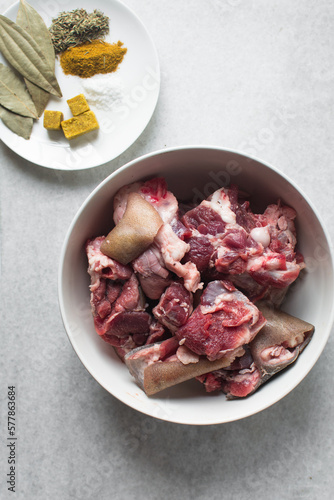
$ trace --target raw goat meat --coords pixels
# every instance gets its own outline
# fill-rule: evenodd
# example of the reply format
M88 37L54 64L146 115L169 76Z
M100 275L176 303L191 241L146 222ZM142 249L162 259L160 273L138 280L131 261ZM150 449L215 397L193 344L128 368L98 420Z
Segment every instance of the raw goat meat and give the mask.
M158 298L158 293L163 291L163 286L168 284L169 271L171 271L184 280L185 287L190 291L194 292L202 286L200 282L200 273L194 264L190 262L181 265L181 260L189 249L189 245L180 238L177 233L183 235L184 231L180 229L182 225L178 218L178 203L175 197L167 188L166 181L161 178L156 178L143 183L137 183L121 188L116 195L114 201L114 219L115 223L119 222L124 214L126 207L129 193L135 191L145 198L158 212L164 222L157 235L153 243L134 263L134 268L140 276L140 280L147 291L151 288L152 292L147 293L150 298ZM153 263L150 273L147 266ZM176 228L174 233L172 226Z
M244 295L234 287L231 282L223 281L213 281L208 284L201 297L200 303L184 326L178 329L175 333L178 339L194 352L200 355L205 355L211 360L222 357L228 352L250 342L265 323L265 319L254 304Z
M254 301L263 298L272 298L277 306L282 302L287 288L298 276L304 265L302 256L295 251L296 239L296 233L294 224L295 212L292 208L283 205L279 202L275 205L269 205L263 214L253 214L249 207L249 202L238 203L238 189L235 185L228 189L224 188L217 191L207 200L202 201L200 205L186 212L182 218L183 223L192 234L184 240L189 244L190 248L184 259L185 262L193 262L201 272L205 280L210 280L215 277L220 278L228 278L250 298Z
M188 321L189 317L193 310L192 306L193 302L192 294L179 282L174 282L169 286L161 296L160 300L157 306L153 310L154 317L164 325L172 332L176 331Z
M141 294L136 277L130 267L122 265L101 253L100 246L104 238L99 237L94 240L89 240L86 245L89 264L88 271L91 277L91 305L96 331L104 340L114 346L132 348L145 343L150 331L151 316L145 310L145 297Z
M315 328L310 324L281 311L277 310L265 303L261 303L260 308L267 320L266 324L249 345L244 355L236 360L228 367L202 376L197 379L204 384L208 393L217 390L221 390L226 393L228 399L234 399L252 394L257 388L268 380L274 375L293 363L309 342Z
M138 193L157 210L163 222L151 245L129 264L125 266L103 254L100 249L104 236L89 240L86 245L90 276L91 306L96 330L101 338L113 345L147 395L197 376L208 392L222 390L229 398L244 397L252 393L272 375L294 361L310 339L313 332L312 326L277 310L273 313L260 299L265 299L271 304L280 305L290 284L296 279L304 267L303 256L296 250L295 211L279 202L268 206L263 213L254 215L247 200L242 200L237 187L221 188L197 206L183 205L181 217L178 202L161 177L143 182L136 182L119 189L114 198L114 223L118 223L124 215L130 193Z
M174 195L167 189L167 185L165 179L161 178L156 178L143 182L138 182L125 186L118 191L114 198L114 216L113 214L115 225L119 222L123 216L126 208L128 195L132 192L137 192L156 209L164 222L165 223L172 223L177 216L178 210L178 202Z
M243 348L239 348L232 351L222 358L211 362L207 358L194 355L191 351L187 352L183 346L179 346L176 338L173 337L160 343L156 343L152 345L140 347L133 350L125 355L125 362L130 372L147 395L152 395L162 390L205 373L209 370L222 368L230 365L236 357L241 356L244 352Z

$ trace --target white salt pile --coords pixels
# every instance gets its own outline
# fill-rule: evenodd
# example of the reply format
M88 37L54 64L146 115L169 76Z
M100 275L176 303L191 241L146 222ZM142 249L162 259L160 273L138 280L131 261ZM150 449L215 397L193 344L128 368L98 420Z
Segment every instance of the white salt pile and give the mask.
M98 109L110 111L114 105L122 102L124 95L124 84L121 78L117 75L112 73L113 74L99 74L89 78L81 80L81 84L84 90L84 93L89 104L96 107Z

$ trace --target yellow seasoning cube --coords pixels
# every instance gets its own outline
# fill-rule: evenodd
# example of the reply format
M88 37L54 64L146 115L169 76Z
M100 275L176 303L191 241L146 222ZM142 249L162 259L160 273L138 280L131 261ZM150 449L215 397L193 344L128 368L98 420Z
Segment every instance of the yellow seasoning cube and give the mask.
M95 115L91 110L86 112L79 115L61 122L61 125L66 138L70 140L80 136L88 132L98 129L99 125Z
M90 110L89 106L84 95L80 94L68 100L67 101L68 104L73 116L77 116L81 114Z
M61 122L63 121L64 117L62 112L58 111L45 110L44 113L43 125L46 129L51 130L61 130Z

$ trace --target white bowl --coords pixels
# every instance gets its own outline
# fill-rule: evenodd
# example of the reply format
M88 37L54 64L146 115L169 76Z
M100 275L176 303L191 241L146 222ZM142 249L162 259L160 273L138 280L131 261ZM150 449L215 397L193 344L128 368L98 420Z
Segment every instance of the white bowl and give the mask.
M107 178L93 191L80 208L69 229L62 249L59 272L59 302L65 328L75 351L88 371L108 392L134 409L157 418L177 423L203 425L223 423L240 419L254 414L274 404L295 388L313 367L324 348L329 336L334 316L333 256L327 233L311 203L294 183L274 168L258 160L236 152L216 147L194 147L190 146L158 151L134 160L121 168ZM233 183L249 193L253 202L260 208L281 199L297 211L298 247L303 254L307 264L307 270L292 287L283 306L284 310L315 325L315 332L310 344L293 365L263 386L254 394L244 399L227 401L222 393L212 395L205 393L201 384L193 380L167 390L154 397L147 397L138 387L125 366L116 355L112 347L99 338L95 331L89 303L89 279L84 245L88 238L107 233L112 226L112 198L119 188L126 184L155 176L164 176L171 191L180 199L191 199L198 202L220 187Z

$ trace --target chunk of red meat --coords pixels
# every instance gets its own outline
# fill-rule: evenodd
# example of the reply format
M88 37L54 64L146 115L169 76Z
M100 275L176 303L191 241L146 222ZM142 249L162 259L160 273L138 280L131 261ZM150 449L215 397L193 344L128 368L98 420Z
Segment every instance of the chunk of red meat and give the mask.
M261 382L261 373L259 369L254 364L249 368L244 370L236 371L221 371L221 386L223 391L226 395L227 399L242 398L247 396L255 391Z
M120 294L117 298L114 304L113 311L116 312L121 312L125 310L130 311L137 311L145 309L145 300L142 294L141 294L137 278L134 273L129 280L125 282L123 286Z
M203 384L207 393L218 391L222 389L221 384L221 380L212 372L209 373L195 378L197 379L197 380Z
M145 343L150 330L151 317L145 310L145 299L140 290L138 281L129 267L120 264L101 253L100 246L104 238L97 238L87 242L86 248L89 262L88 271L91 277L91 296L90 300L96 332L107 342L118 347L130 348Z
M188 228L192 230L196 230L200 233L205 235L208 234L215 235L219 233L223 233L225 228L225 223L222 219L220 215L213 209L207 206L200 204L200 205L189 211L183 216L182 221L184 225Z
M261 254L263 250L263 247L249 236L244 228L236 226L228 225L224 234L218 238L214 245L217 247L217 253L215 262L215 266L218 271L231 274L241 274L245 272L247 268L247 261L250 256Z
M91 293L91 304L94 315L98 315L102 319L106 318L110 314L112 309L112 305L118 297L121 291L122 287L121 283L114 282L110 280L102 278L100 281L99 287L95 289L95 291Z
M269 205L266 209L262 217L262 224L269 226L270 238L269 250L276 253L285 254L287 261L293 261L295 258L296 232L294 222L296 215L295 210L290 207L284 206L279 202L276 204Z
M214 252L214 248L210 241L207 237L202 236L194 237L189 240L190 250L186 254L182 262L191 262L195 264L199 272L203 272L209 267L212 256Z
M227 283L223 281L210 282L202 294L200 304L194 311L185 325L180 328L175 334L180 341L184 342L187 347L194 352L200 355L205 355L212 360L223 356L227 351L234 349L250 342L266 322L259 310L242 293L235 289L231 283Z
M103 328L98 329L101 331L105 331L101 336L105 341L113 345L118 346L126 345L129 337L133 339L135 344L143 345L148 337L151 317L147 312L126 312L128 311L115 314L110 317L108 323L103 325ZM94 323L98 325L98 320ZM137 343L136 340L136 334L137 336Z
M161 297L157 306L153 309L153 313L156 319L165 326L172 332L181 326L186 323L192 311L192 302L193 304L192 294L188 291L185 288L181 283L174 282L167 288Z
M153 319L150 325L149 335L146 341L146 344L152 344L166 339L171 336L170 332L158 321L154 319Z
M244 398L254 392L261 384L261 374L260 372L253 363L251 367L240 371L236 370L236 371L221 370L207 374L204 376L196 378L204 385L206 392L223 391L228 399Z
M99 286L99 281L102 277L114 280L124 280L129 279L132 273L132 269L103 254L100 249L101 245L105 238L104 236L91 239L86 242L86 250L88 261L88 272L91 277L91 282L90 289L92 291Z
M145 299L141 294L139 289L138 282L134 274L133 274L129 280L122 284L107 280L106 286L104 288L104 296L98 288L98 296L94 291L91 296L91 302L96 330L99 335L107 333L115 327L116 331L111 334L118 335L116 327L118 320L115 319L118 314L125 312L141 312L145 310ZM109 306L105 303L109 303Z
M243 373L250 372L252 364L254 364L253 358L249 349L248 346L244 346L245 351L244 355L235 359L230 366L220 370L211 372L197 378L200 382L204 384L206 392L213 392L218 390L222 391L223 389L231 395L231 393L242 393L241 385L242 385L245 393L247 392L245 389L248 384L238 384L236 381L236 375L243 370ZM227 383L230 383L229 387L227 387ZM233 387L231 383L233 380Z
M171 278L162 278L161 276L152 274L151 276L146 276L138 275L141 286L146 296L150 299L154 300L159 298L166 288L171 282Z
M229 279L233 282L236 287L240 290L253 302L264 299L271 303L277 307L281 305L284 299L288 289L288 287L280 288L276 288L271 285L263 284L259 283L246 272L239 275L229 275Z
M242 203L240 203L239 198L239 188L235 185L231 185L228 191L228 194L231 206L231 210L236 214L236 223L243 228L249 233L252 229L258 225L258 217L250 211L250 206L249 201L245 201Z
M254 364L254 361L248 346L244 346L245 351L244 355L235 359L230 366L223 369L211 372L203 376L196 378L204 385L206 392L213 392L219 390L225 392L228 399L231 399L245 397L256 390L261 381L261 373Z

